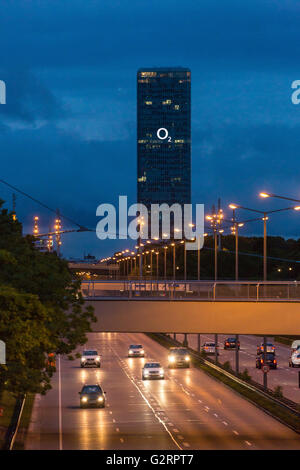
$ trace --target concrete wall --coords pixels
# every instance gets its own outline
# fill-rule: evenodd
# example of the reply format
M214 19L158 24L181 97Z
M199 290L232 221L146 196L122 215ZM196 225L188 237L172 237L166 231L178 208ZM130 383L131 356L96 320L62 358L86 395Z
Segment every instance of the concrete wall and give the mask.
M85 303L89 305L93 305L98 322L93 324L93 331L118 332L144 332L189 333L257 334L276 335L300 335L300 302L240 302L176 301L144 300L92 300Z

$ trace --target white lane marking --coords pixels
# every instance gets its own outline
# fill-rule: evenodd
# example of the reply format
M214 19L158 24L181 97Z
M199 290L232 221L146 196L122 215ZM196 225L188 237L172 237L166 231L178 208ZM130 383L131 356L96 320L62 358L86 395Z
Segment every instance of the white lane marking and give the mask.
M252 446L252 444L248 441L246 439L245 443L249 446Z
M148 406L152 411L154 415L157 419L162 425L174 443L179 449L179 450L183 450L183 449L172 434L166 424L157 414L152 406L150 402L142 391L132 378L130 376L127 372L126 370L122 369L128 378L138 391ZM121 359L117 352L112 348L111 349L111 350L119 360Z
M182 440L184 440L184 436L180 435L178 435L178 438Z
M218 414L214 413L214 415L217 419L218 418Z
M234 430L233 429L233 433L236 435L239 435L238 431Z
M124 439L122 438L120 438L120 442L123 443L124 443Z
M175 433L179 433L179 430L175 428L173 428L173 430Z
M228 426L228 423L226 421L222 421L222 423L226 426Z
M185 442L183 442L183 445L186 447L190 447L189 443Z
M61 450L63 449L62 440L62 399L61 380L61 358L59 354L58 357L58 394L59 422L59 450Z
M119 428L116 428L116 432L120 432Z
M114 419L111 421L114 423L117 421Z

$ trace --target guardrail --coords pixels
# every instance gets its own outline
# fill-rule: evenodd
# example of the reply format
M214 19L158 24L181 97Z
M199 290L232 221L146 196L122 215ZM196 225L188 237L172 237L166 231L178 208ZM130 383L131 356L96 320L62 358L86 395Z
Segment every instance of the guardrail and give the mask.
M200 353L188 347L190 353L193 358L199 361L209 367L224 375L233 381L237 383L243 387L263 397L300 419L300 412L297 403L291 401L285 398L279 399L274 396L272 390L268 389L267 391L262 390L262 386L255 382L249 383L239 377L233 373L228 371L223 368L221 364L217 365L210 358L206 359L200 355ZM183 346L181 345L183 344L171 338L164 334L156 333L151 335L163 338L167 342L172 346L177 345ZM275 416L277 420L281 421L283 424L288 425L292 429L298 433L300 433L300 427L295 428L281 419L277 416ZM253 403L257 406L257 403Z
M82 291L83 297L88 299L107 298L113 299L118 298L134 300L142 299L177 300L218 301L292 301L300 301L300 282L295 281L291 282L261 281L243 281L239 282L233 281L178 281L144 280L136 281L129 280L115 281L90 280L92 281L82 281Z

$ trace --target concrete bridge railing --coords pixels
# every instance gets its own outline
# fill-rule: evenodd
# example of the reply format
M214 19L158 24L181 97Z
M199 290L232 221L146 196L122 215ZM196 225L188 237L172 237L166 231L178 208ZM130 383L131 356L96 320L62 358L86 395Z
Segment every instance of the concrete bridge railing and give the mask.
M294 281L279 282L273 281L261 282L263 281L244 281L240 282L230 281L160 281L151 281L147 280L133 281L126 280L122 281L95 281L82 281L82 294L87 299L105 299L158 300L165 300L220 301L250 301L254 302L271 301L279 301L300 302L300 282Z

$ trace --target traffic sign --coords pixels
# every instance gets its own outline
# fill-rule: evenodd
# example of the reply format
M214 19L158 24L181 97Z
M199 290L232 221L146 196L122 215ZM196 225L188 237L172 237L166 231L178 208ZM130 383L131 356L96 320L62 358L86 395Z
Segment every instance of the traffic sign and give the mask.
M263 365L262 368L263 373L268 373L270 369L271 368L267 365Z

